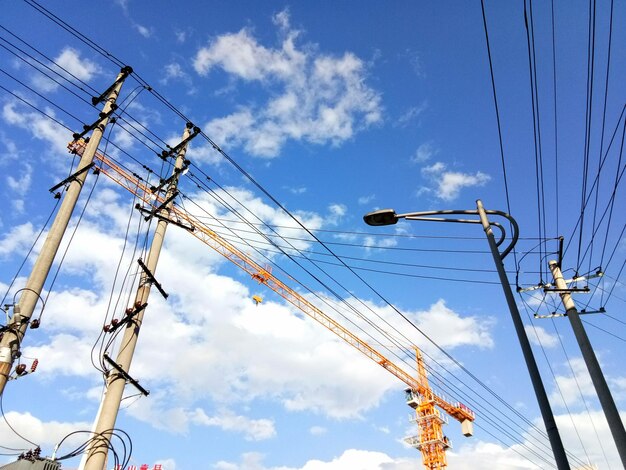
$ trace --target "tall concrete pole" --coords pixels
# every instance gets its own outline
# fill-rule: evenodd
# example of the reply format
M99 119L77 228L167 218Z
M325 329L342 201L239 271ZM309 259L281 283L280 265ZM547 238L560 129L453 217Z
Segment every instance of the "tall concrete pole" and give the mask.
M93 435L87 451L87 456L84 466L84 470L104 470L109 449L111 436L119 410L126 382L124 375L118 371L111 370L107 378L104 396ZM128 322L124 327L124 332L119 351L115 363L127 374L129 370L146 308L142 308ZM168 222L161 217L158 222L145 264L149 272L154 274L163 243ZM169 201L161 210L161 214L166 217L169 209L173 203L179 177L184 161L187 145L185 144L178 152L172 180L169 184L164 201ZM146 304L150 293L152 283L145 270L141 276L132 309ZM192 125L188 124L183 134L183 141L189 138Z
M509 309L531 380L556 462L558 470L569 470L570 468L564 448L539 371L512 291L491 227L481 201L477 200L477 208L481 223L486 234Z
M579 314L563 277L557 261L553 260L548 263L554 279L555 285L558 290L579 346L609 426L624 468L626 468L626 432L617 408L588 337L580 319Z
M79 163L75 176L70 182L60 207L37 259L17 304L14 307L14 313L0 339L0 396L3 393L15 359L19 356L21 343L31 319L34 310L41 295L42 290L67 227L88 173L87 168L93 161L94 156L102 137L105 127L109 121L111 112L115 109L115 104L124 80L133 70L129 67L124 67L104 98L106 100L99 119L94 125L89 141Z

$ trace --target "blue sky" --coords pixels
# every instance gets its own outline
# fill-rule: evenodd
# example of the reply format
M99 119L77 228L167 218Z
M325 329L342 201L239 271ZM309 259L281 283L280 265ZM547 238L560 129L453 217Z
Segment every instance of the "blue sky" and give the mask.
M580 308L607 312L582 317L620 411L626 402L624 303L624 192L621 180L625 96L624 5L597 2L592 76L588 64L589 4L554 2L554 31L550 4L532 4L532 42L527 42L523 2L484 2L502 138L501 154L481 2L221 2L217 4L124 0L88 4L66 0L45 7L137 73L123 84L120 106L127 117L109 128L100 149L146 178L166 177L168 169L154 153L179 142L187 116L245 172L240 171L201 136L193 139L187 155L195 166L181 179L179 209L194 213L241 250L270 265L279 278L380 349L411 364L410 343L425 351L433 388L476 409L476 436L466 439L453 419L445 428L454 445L448 453L450 469L553 469L541 418L484 234L478 225L401 222L392 227L368 228L361 219L367 211L390 207L400 212L474 208L477 198L489 209L507 211L519 222L521 239L504 262L514 289L553 281L546 265L558 249L557 236L565 236L564 277L604 271L605 277L588 281L592 293L575 295ZM129 385L117 425L133 438L132 465L161 463L166 470L185 470L199 465L218 470L401 470L420 467L420 453L402 444L402 437L415 433L403 395L403 383L289 305L190 234L171 225L156 275L170 299L152 293L130 374L152 393L140 398ZM4 455L39 444L47 456L68 433L91 428L102 392L102 375L91 363L106 315L119 316L127 306L136 267L133 249L149 240L129 194L103 176L90 175L70 228L74 233L55 280L46 283L41 329L28 331L23 344L23 363L39 360L37 372L8 383L3 399L0 450ZM68 175L73 161L65 150L72 133L95 120L97 110L83 100L111 85L120 67L22 1L5 2L1 19L0 130L0 291L8 305L23 285L42 242L19 268L56 204L49 189ZM533 319L561 309L557 299L538 290L517 298L572 467L619 468L620 462L567 318ZM253 230L261 221L275 229L260 229L291 256L279 253ZM58 454L69 453L85 439L83 435L65 442ZM78 457L63 462L64 468L77 468ZM61 87L37 70L56 75ZM365 319L386 330L378 335ZM588 200L580 224L581 200Z

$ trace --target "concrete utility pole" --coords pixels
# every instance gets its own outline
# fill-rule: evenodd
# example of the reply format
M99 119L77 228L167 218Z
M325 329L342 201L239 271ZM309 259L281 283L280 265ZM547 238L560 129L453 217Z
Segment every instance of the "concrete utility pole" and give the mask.
M168 223L167 219L169 210L177 193L177 183L184 166L187 145L193 125L189 122L183 134L182 145L178 151L174 169L166 193L163 206L155 214L159 220L154 235L141 276L133 305L127 311L133 312L124 327L124 332L119 351L113 369L109 371L102 403L96 421L94 432L88 448L83 470L104 470L109 449L111 436L115 424L126 383L129 378L129 371L152 284L155 282L154 275ZM137 385L136 381L132 382Z
M583 325L567 284L563 278L558 262L553 260L548 263L554 278L556 289L561 298L579 346L609 426L624 468L626 468L626 432L618 411L599 364Z
M90 126L86 126L83 134L75 134L75 138L86 134L89 130L93 130L75 173L66 180L69 184L58 212L48 234L41 251L37 259L17 304L13 306L13 314L0 340L0 395L2 395L15 359L19 357L21 344L37 303L41 298L41 292L65 232L83 186L105 128L112 114L116 107L115 103L118 97L123 82L132 71L131 67L124 67L111 87L100 96L92 100L94 105L100 102L106 101L97 121Z

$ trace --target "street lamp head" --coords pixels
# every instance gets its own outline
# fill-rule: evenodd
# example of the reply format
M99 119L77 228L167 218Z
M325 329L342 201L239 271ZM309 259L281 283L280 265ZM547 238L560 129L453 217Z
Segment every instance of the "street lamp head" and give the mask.
M397 223L398 219L397 215L393 209L383 209L366 214L363 218L366 224L373 226L379 226L395 224Z

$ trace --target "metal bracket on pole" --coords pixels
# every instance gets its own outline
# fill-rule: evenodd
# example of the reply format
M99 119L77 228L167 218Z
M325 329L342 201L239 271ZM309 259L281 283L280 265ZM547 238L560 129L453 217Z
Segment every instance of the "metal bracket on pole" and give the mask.
M147 302L134 308L128 308L126 311L126 315L121 321L117 321L117 323L112 323L105 332L112 333L118 329L122 326L130 322L130 320L140 312L148 306Z
M538 319L552 318L559 317L566 317L568 316L567 312L563 313L561 313L553 312L553 313L546 315L540 315L536 313L533 316ZM604 313L607 311L602 307L597 310L588 311L584 310L582 310L577 313L582 314L589 314Z
M169 295L165 292L161 286L161 285L140 258L137 261L140 266L149 280L157 289L165 299L167 299Z
M134 379L106 354L104 354L103 357L126 381L130 383L138 389L144 396L148 396L150 392L141 386L138 381Z
M152 211L144 208L140 204L136 204L135 208L143 214L148 214L152 217L155 217L160 220L167 222L191 232L195 231L195 227L192 225L188 226L178 221L161 215L157 213L153 214Z
M522 293L541 289L545 292L554 291L559 292L557 289L549 289L555 286L551 283L544 283L538 285L525 288L518 287L517 292ZM566 280L565 281L566 284L570 284L576 282L602 277L604 276L604 273L600 270L593 274L585 276L581 276ZM572 288L566 291L571 291L576 292Z
M544 287L544 292L549 293L549 292L560 293L566 292L575 293L590 293L590 289L587 285L586 287L580 288L554 288Z
M150 192L155 193L159 191L171 183L182 173L188 168L189 161L185 159L185 166L181 168L175 168L173 174L169 177L165 179L161 179L159 185L150 187Z
M172 147L168 150L164 150L159 157L164 160L165 160L169 157L176 155L183 147L195 137L201 133L201 129L199 127L195 126L191 123L187 123L187 128L193 128L193 132L188 137L184 139L178 144L174 147Z
M80 175L86 172L94 166L96 164L93 162L88 165L77 171L56 185L48 190L52 193L61 187L74 180Z
M121 82L130 74L134 71L131 66L126 66L121 69L122 76L116 80L113 84L98 97L92 97L92 103L95 107L99 103L105 100L114 88Z
M95 122L90 125L84 125L82 133L74 133L73 136L74 141L76 141L83 137L89 132L99 126L100 126L102 121L107 118L111 116L115 111L117 109L117 105L113 103L109 111L100 113L98 118Z
M144 217L144 220L147 221L151 219L152 217L156 215L164 208L174 199L178 196L178 191L174 191L159 207L154 208L150 211L148 216Z

